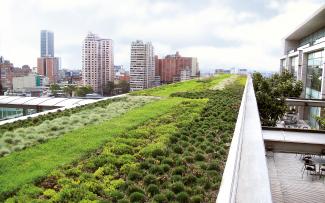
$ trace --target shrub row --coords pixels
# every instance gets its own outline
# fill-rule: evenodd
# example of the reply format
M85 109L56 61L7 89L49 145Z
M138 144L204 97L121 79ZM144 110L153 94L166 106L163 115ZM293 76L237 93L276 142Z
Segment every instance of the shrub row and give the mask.
M120 200L110 199L114 202L185 202L214 202L219 188L225 163L235 124L237 115L239 109L243 87L237 84L229 86L224 91L209 91L190 93L182 93L176 95L191 98L209 98L208 102L199 116L190 123L181 126L179 131L170 136L169 142L164 150L156 156L151 154L138 160L140 163L139 169L130 171L123 185L119 188ZM138 174L135 179L133 174Z

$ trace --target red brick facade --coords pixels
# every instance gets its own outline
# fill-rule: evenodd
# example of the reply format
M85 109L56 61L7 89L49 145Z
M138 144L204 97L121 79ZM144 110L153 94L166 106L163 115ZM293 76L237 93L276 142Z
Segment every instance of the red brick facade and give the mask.
M163 59L159 59L156 55L155 60L156 64L155 65L155 70L156 76L160 76L160 79L162 83L170 83L178 81L180 81L180 74L182 70L186 69L193 70L193 63L197 68L197 63L195 58L189 57L181 57L177 51L175 55L168 55ZM197 71L195 67L196 73L192 73L192 75L197 75Z
M29 74L31 71L31 69L27 66L26 65L21 68L14 68L13 64L9 61L2 58L0 58L0 76L1 84L4 89L12 89L13 87L13 77L25 76Z
M45 76L49 78L49 82L50 84L55 83L57 83L59 78L58 77L59 59L55 57L42 57L37 59L37 73L41 75Z

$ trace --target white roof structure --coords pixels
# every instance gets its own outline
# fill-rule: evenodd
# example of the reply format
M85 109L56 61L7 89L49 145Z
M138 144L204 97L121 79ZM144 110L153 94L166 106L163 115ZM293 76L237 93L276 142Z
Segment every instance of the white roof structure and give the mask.
M284 39L287 40L299 40L304 37L305 37L314 32L324 27L325 25L325 5L324 5L320 8L308 19L297 28Z
M304 131L288 131L270 130L263 130L263 136L264 140L269 141L283 142L296 143L314 144L318 144L325 145L325 138L324 133L320 133Z
M50 108L54 108L65 107L81 105L92 103L99 100L93 99L86 99L64 98L44 97L33 97L13 96L0 96L0 106L3 107L19 108L28 107L37 107L35 106Z

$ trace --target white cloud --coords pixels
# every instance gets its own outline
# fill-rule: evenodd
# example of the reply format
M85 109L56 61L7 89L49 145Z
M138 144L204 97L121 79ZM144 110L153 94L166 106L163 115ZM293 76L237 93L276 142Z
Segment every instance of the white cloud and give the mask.
M231 4L231 0L216 1L212 0L193 1L143 0L125 0L121 1L113 0L58 0L54 1L48 0L27 0L23 1L15 0L0 0L0 17L2 21L0 29L0 54L18 66L25 64L35 66L39 51L39 30L44 29L54 30L55 34L55 53L62 58L62 67L67 68L81 68L81 44L88 31L92 31L102 37L114 39L115 63L129 67L130 44L132 40L140 39L152 42L158 55L162 56L180 51L180 55L197 56L201 68L207 70L219 67L230 67L234 66L247 67L259 69L278 70L279 58L282 53L282 39L299 24L321 6L321 2L317 0L299 0L295 1L269 0L264 9L271 9L268 15L261 14L259 9L242 9L247 6L245 2L236 1L236 8Z

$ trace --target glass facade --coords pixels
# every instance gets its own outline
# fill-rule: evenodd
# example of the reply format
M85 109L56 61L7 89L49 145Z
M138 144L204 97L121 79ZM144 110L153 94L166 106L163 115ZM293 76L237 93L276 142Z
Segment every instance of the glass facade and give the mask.
M308 54L307 71L305 89L306 87L306 98L313 99L321 99L321 90L322 76L324 56L324 51L320 51Z
M321 86L323 77L322 73L324 64L325 52L323 51L317 51L319 52L315 52L308 54L307 68L306 85L306 98L311 99L321 99ZM321 111L320 107L310 107L309 109L309 113L308 117L309 125L314 128L318 128L318 123L315 118L315 117L320 116Z
M49 57L54 57L54 33L46 30L42 30L41 33L41 38L40 42L41 46L41 57L46 57L51 56Z
M319 39L325 37L325 28L322 29L317 31L304 38L299 42L299 46L303 46L310 43L313 45L314 42Z
M298 67L299 63L298 60L298 56L294 57L291 58L291 65L290 63L291 70L291 74L292 72L296 80L298 79Z

